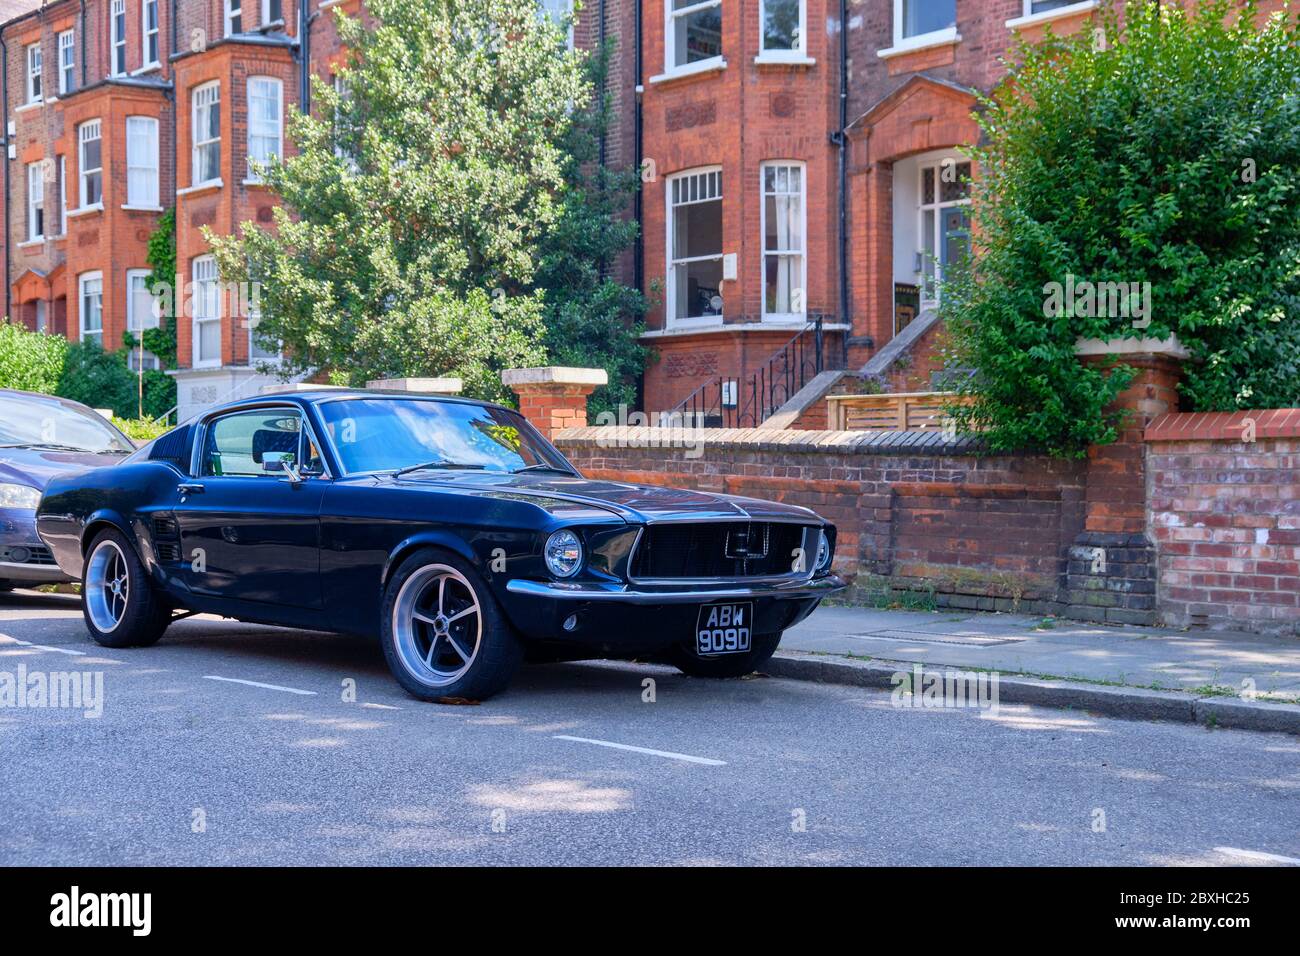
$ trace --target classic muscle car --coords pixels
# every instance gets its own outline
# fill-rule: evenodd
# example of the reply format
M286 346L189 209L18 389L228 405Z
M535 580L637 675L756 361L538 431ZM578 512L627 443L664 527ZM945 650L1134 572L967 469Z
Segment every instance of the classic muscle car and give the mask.
M584 478L536 429L511 409L477 401L358 391L325 390L230 403L163 435L117 465L51 481L38 509L38 531L65 572L83 579L82 605L91 638L113 648L154 644L177 615L199 611L256 623L376 636L395 679L415 698L485 698L505 687L522 659L648 658L670 662L691 676L730 677L748 673L772 656L783 633L844 584L831 570L836 530L808 509L765 501Z

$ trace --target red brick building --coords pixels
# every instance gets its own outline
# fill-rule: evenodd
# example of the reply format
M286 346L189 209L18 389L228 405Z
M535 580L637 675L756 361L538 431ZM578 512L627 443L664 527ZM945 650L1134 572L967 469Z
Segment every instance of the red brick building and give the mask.
M310 108L312 83L333 82L334 68L346 56L337 39L334 10L362 16L362 0L56 0L39 7L31 0L15 0L0 6L7 158L4 200L5 314L29 327L120 349L124 334L156 324L153 299L145 288L147 245L166 209L175 209L177 271L178 401L182 419L216 402L253 393L274 378L259 370L276 357L253 337L246 299L221 285L202 228L229 235L243 222L270 223L274 201L249 162L292 150L284 135L288 110ZM633 0L605 0L605 21L585 11L573 28L573 42L583 48L636 31L610 28L611 16L635 21ZM605 91L616 116L630 118L633 109L635 44L615 50ZM625 121L611 129L604 147L607 162L631 166L635 152L633 126ZM635 278L631 255L610 266L627 282ZM547 0L544 9L567 13L568 0ZM134 351L131 362L156 363L156 358Z

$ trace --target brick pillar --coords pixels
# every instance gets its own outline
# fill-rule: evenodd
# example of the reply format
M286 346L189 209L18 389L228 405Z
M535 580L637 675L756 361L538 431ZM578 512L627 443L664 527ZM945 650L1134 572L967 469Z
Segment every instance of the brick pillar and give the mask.
M1186 352L1176 340L1082 340L1077 347L1081 362L1103 368L1124 364L1138 371L1132 383L1118 395L1111 408L1128 410L1116 443L1089 448L1084 497L1084 529L1070 549L1067 573L1066 615L1079 619L1120 624L1155 625L1156 556L1154 544L1147 532L1147 489L1146 446L1142 437L1147 424L1160 415L1178 410L1177 386Z
M586 402L593 389L608 383L607 371L600 369L553 367L530 368L505 370L501 374L502 382L519 396L521 413L548 439L563 428L587 426Z

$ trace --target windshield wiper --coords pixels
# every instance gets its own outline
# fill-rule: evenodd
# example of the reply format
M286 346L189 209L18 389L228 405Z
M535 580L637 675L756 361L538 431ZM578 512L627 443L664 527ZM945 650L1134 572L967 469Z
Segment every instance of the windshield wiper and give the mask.
M572 476L575 474L569 469L538 462L537 464L529 465L519 469L514 470L511 474L519 474L534 471L543 471L552 472Z
M441 459L408 466L396 470L391 473L393 477L398 477L415 471L440 469L473 470L482 470L487 467L482 464L459 463Z
M76 452L95 453L99 453L85 448L63 444L42 442L32 442L28 443L16 443L0 445L0 448L38 449L46 449Z

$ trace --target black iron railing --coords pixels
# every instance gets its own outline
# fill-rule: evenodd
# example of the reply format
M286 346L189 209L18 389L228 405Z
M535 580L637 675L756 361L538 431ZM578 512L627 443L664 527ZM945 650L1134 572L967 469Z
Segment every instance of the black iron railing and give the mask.
M756 427L778 410L825 368L822 322L817 320L805 326L758 368L741 376L719 377L705 382L673 410L689 421L701 423L705 427Z

